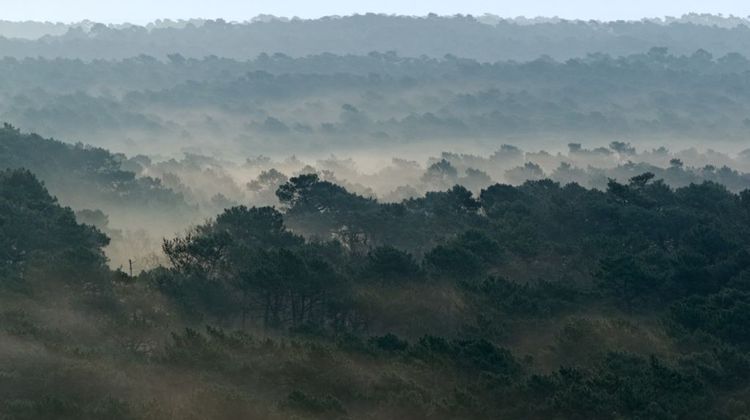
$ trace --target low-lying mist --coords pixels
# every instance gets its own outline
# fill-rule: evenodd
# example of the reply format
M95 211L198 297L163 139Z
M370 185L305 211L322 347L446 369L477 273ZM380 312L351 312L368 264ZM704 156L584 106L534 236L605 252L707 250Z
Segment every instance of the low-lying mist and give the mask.
M308 20L264 16L242 23L219 20L159 21L147 26L0 22L0 122L0 209L0 420L323 419L327 420L504 419L747 419L750 409L750 41L749 19L695 14L677 18L606 22L457 15L414 17L369 14Z
M106 251L112 267L127 270L132 262L135 271L150 269L166 262L162 253L162 239L186 232L193 226L211 218L228 208L241 205L281 207L276 191L296 175L315 174L322 180L342 186L349 192L385 203L398 203L423 196L430 191L445 191L459 184L477 196L486 188L497 183L515 185L535 180L550 179L563 185L575 183L586 188L606 190L609 180L621 182L647 172L674 188L710 181L726 186L730 191L737 192L750 188L750 151L735 154L695 148L671 150L664 147L641 149L625 142L612 142L605 147L588 148L578 143L569 144L566 151L527 151L513 145L503 145L492 153L479 154L439 151L440 145L412 149L396 155L387 150L349 155L342 154L296 155L272 157L261 155L234 160L192 153L173 158L117 155L122 169L133 172L137 176L158 180L160 186L181 197L180 203L158 205L152 209L122 208L94 200L84 203L68 201L65 190L55 191L62 202L78 209L79 221L97 226L113 239ZM162 214L154 219L154 213Z

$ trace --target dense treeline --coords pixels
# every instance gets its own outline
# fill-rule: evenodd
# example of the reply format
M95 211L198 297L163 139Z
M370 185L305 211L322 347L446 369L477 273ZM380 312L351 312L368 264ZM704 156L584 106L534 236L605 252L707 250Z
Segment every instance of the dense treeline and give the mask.
M421 388L423 407L403 406L396 416L481 417L515 416L530 417L720 417L731 414L734 396L745 391L748 366L744 334L747 303L744 281L750 262L746 240L750 217L747 192L735 196L718 184L706 183L673 190L646 172L624 184L611 181L606 192L545 181L528 182L519 188L496 184L475 197L459 187L395 205L381 205L311 176L294 177L277 190L286 214L267 208L232 208L188 236L164 242L173 268L146 276L190 314L206 316L224 326L256 324L324 337L348 337L335 346L343 351L398 355L406 363L445 363L458 369L453 397L440 398L441 389ZM669 350L643 351L649 347L627 342L616 326L601 337L594 320L585 317L565 326L555 349L542 357L562 367L547 370L502 348L529 333L523 327L531 320L553 320L564 314L591 312L652 322L638 322L667 336ZM357 397L327 396L317 387L294 391L282 405L312 414L343 415ZM210 329L207 336L191 331L175 340L174 349L183 358L192 351L230 352L222 334ZM421 304L401 297L411 289L451 291L463 303L441 308L439 299ZM285 224L310 229L307 242L286 229ZM385 294L396 302L381 302L372 295ZM599 340L619 342L609 348Z
M387 76L392 78L434 81L444 79L513 79L531 78L537 80L545 76L544 71L554 70L569 79L581 68L572 65L592 67L591 72L613 71L620 78L631 72L631 77L639 78L666 72L689 73L712 75L743 73L750 69L750 62L745 55L735 52L724 54L698 49L682 54L664 47L649 46L627 55L598 52L567 60L554 60L548 57L535 57L524 61L499 60L485 61L468 58L460 54L435 57L402 55L392 51L388 52L369 51L358 55L339 55L327 53L294 57L281 53L262 53L245 61L215 56L199 58L186 58L179 54L171 54L166 57L155 57L142 54L117 60L97 60L89 62L77 59L47 59L39 57L16 58L5 56L0 61L1 85L5 94L15 94L41 86L50 93L103 92L117 93L135 90L155 90L168 88L189 81L215 81L239 78L249 73L264 72L277 75L292 74L320 75Z
M495 183L476 195L460 186L393 204L382 204L309 174L291 177L276 190L281 208L234 206L184 235L164 240L168 265L134 276L105 269L102 249L108 238L94 228L76 223L72 210L61 208L30 172L16 169L0 175L0 218L3 280L0 284L0 334L4 359L0 412L10 418L162 418L168 413L184 418L225 418L229 417L376 418L734 418L748 411L750 360L748 343L750 193L733 194L719 184L708 182L672 189L648 172L598 191L539 179L517 187ZM109 374L124 369L128 377Z
M107 59L133 57L143 53L160 57L175 53L200 58L211 55L242 59L251 58L263 52L281 52L295 56L324 53L345 54L361 54L373 51L396 51L404 55L441 57L446 54L456 54L485 61L504 60L527 60L547 55L560 59L584 56L589 53L606 51L618 55L626 55L656 45L664 45L682 54L702 48L721 54L732 52L750 53L747 40L750 36L747 19L693 15L679 19L605 22L551 19L504 19L492 16L414 17L367 14L342 17L329 17L313 20L260 18L252 22L234 23L218 20L175 22L158 22L147 27L131 25L108 26L87 22L71 26L64 34L51 25L46 30L50 35L35 40L6 38L0 39L0 50L5 55L20 57L65 57L87 59ZM22 35L22 28L9 27L3 30L9 35ZM29 28L28 32L39 33L44 28Z
M429 192L425 197L388 205L353 194L312 174L295 177L276 191L286 209L284 215L271 208L232 208L217 218L216 222L197 228L195 234L165 242L165 250L177 272L199 274L198 284L213 284L206 279L233 278L238 286L253 282L252 276L264 278L263 271L279 255L263 254L257 262L248 257L258 250L304 248L302 239L283 228L286 224L296 231L325 242L313 242L307 252L339 257L345 249L354 259L361 258L364 266L384 271L383 276L401 275L418 279L420 270L412 255L421 257L423 274L469 281L491 275L506 275L510 258L527 279L542 278L551 267L535 266L538 257L566 262L555 270L560 279L601 280L622 304L631 305L636 295L645 301L663 302L697 294L717 291L749 263L743 243L747 227L747 192L735 196L720 185L707 182L673 190L660 181L652 182L654 175L646 172L623 184L611 180L606 191L587 190L573 183L563 187L549 180L530 181L518 187L497 184L484 190L478 198L459 185L446 192ZM306 262L300 255L299 266L314 266L333 276L323 262ZM291 254L277 266L292 269ZM328 266L341 266L341 260L328 260ZM195 296L215 296L211 293L199 293ZM290 286L290 290L301 290L305 287ZM240 269L243 263L255 268ZM232 262L233 256L245 262ZM236 270L232 276L223 270ZM289 278L307 278L298 274ZM358 272L353 268L341 272ZM372 273L356 277L372 277Z
M650 171L672 188L708 181L720 183L736 194L750 187L750 179L746 172L750 167L747 151L735 156L710 150L702 153L693 148L674 152L665 148L639 150L626 142L613 142L607 147L588 149L577 143L570 143L568 153L530 152L505 144L490 156L445 152L422 163L403 159L393 159L366 172L360 169L356 160L332 156L322 159L304 161L292 156L281 160L260 156L248 158L242 163L194 153L187 153L180 159L138 155L131 157L80 144L72 145L30 134L24 134L9 125L0 130L0 164L10 168L30 168L64 204L75 208L79 220L96 226L113 239L108 252L113 267L129 264L129 260L137 259L136 270L152 267L159 256L160 238L182 230L189 225L238 205L261 206L278 206L282 204L275 191L293 176L315 174L320 180L343 187L366 198L375 198L385 203L396 203L425 196L427 192L449 189L457 184L476 195L497 182L520 185L529 180L551 179L562 184L575 183L587 188L606 190L609 178L625 183L629 178ZM300 219L299 225L307 224L307 230L316 230L321 223Z
M77 209L101 209L118 219L128 219L135 212L164 220L185 221L190 220L190 208L181 195L162 185L161 179L144 176L140 176L122 167L125 156L112 154L107 150L81 144L72 145L51 139L47 139L35 134L24 134L10 124L5 124L0 130L0 167L13 169L22 168L29 169L45 182L48 188L67 205Z
M477 192L492 183L487 179L502 181L517 185L529 180L538 180L549 178L562 184L576 183L585 187L605 190L611 178L622 182L646 172L653 173L671 187L682 187L709 181L721 184L736 193L748 189L750 179L744 171L748 166L748 151L742 151L735 157L710 149L703 153L694 148L673 152L663 147L639 151L628 143L614 141L607 147L585 148L579 143L569 143L567 153L552 154L543 150L538 152L526 152L514 146L504 145L489 157L466 154L443 152L440 158L432 158L424 176L433 182L431 188L444 188L449 185L460 184ZM439 166L441 170L439 177L435 173Z
M597 142L614 137L630 141L694 142L709 139L714 142L737 142L748 135L748 78L750 61L736 53L716 57L702 49L685 55L673 54L663 48L644 48L645 53L623 56L595 54L562 62L544 58L523 62L504 61L489 63L451 56L439 59L405 57L388 53L374 53L364 56L339 56L328 54L295 59L285 55L264 55L247 62L214 57L199 60L173 55L165 61L143 56L116 62L102 61L87 63L79 60L5 59L0 62L0 73L5 92L0 103L1 118L48 135L63 136L119 150L132 145L147 153L173 153L184 149L224 153L228 151L281 153L293 146L297 152L308 152L323 146L338 149L361 149L385 143L392 147L423 143L433 144L461 139L465 144L485 149L497 147L498 141L550 143L574 141Z
M109 239L93 227L77 224L74 213L68 208L61 208L31 172L24 170L5 170L0 173L0 206L2 207L0 219L0 257L2 261L0 272L5 287L20 286L33 270L43 270L43 276L51 281L56 278L69 281L76 277L76 273L86 273L99 270L104 273L105 256L101 248L107 244ZM82 275L77 280L81 281L86 277Z
M142 209L150 205L158 206L162 205L176 208L183 204L181 197L160 185L160 180L146 177L137 177L135 173L122 169L123 155L115 155L104 149L84 145L80 143L73 145L41 137L35 134L23 134L16 127L6 124L0 131L0 166L7 168L28 168L39 176L55 191L63 195L78 207L109 202L118 206L134 206Z
M0 130L0 419L290 419L744 419L750 416L750 174L750 59L747 19L701 15L633 22L591 22L520 18L363 15L308 20L261 17L245 24L219 21L160 21L148 26L81 24L0 24L0 108L0 118L41 132L95 145L69 144L4 125Z
M477 194L483 189L497 182L519 185L529 180L551 179L562 184L575 183L585 187L606 190L609 179L625 182L634 176L647 172L653 173L671 187L682 187L707 181L719 183L736 193L750 187L748 150L735 155L721 153L711 149L701 152L694 148L672 151L663 147L648 150L638 150L627 142L612 142L608 147L584 148L580 143L570 143L568 153L532 152L509 145L503 145L488 157L476 154L445 152L423 161L395 158L367 169L362 168L363 159L346 158L334 155L314 160L302 160L294 156L276 159L261 155L248 158L243 164L195 154L186 154L183 158L157 162L140 155L124 162L139 175L160 177L166 185L183 194L189 202L198 203L205 208L215 208L215 212L242 203L258 206L281 204L275 191L293 176L314 173L322 180L336 184L365 197L393 203L421 196L430 191L443 190L460 185Z

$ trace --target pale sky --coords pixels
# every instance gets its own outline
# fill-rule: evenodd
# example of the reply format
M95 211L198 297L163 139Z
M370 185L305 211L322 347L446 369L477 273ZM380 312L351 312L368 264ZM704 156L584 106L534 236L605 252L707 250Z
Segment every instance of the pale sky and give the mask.
M639 19L645 17L679 16L691 12L746 16L750 15L750 0L615 0L511 0L452 0L355 0L175 0L0 0L0 20L34 20L72 22L86 19L109 23L145 23L161 18L181 19L194 18L221 18L232 21L247 20L259 14L273 14L279 16L311 18L329 15L341 15L370 12L412 15L423 15L432 12L442 15L450 15L458 13L480 15L486 12L506 17L527 16L555 16L570 18L611 20L616 19Z

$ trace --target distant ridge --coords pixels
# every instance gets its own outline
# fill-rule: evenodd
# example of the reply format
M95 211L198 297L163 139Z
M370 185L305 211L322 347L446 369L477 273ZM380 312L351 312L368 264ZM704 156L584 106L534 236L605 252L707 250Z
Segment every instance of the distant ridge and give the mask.
M404 56L442 57L448 54L485 61L534 59L544 55L563 60L598 52L621 56L643 51L655 46L665 47L680 55L704 49L718 56L733 52L750 55L750 20L744 17L698 14L691 14L680 17L648 18L635 21L589 21L539 17L531 18L520 17L508 18L487 14L479 16L464 15L446 16L431 15L419 17L376 14L333 16L316 19L285 18L262 14L246 22L230 22L223 20L159 20L143 26L128 24L104 24L86 21L71 24L0 21L0 56L25 57L100 59L121 59L145 54L160 58L174 53L193 58L213 56L237 59L251 59L262 53L280 52L295 57L326 53L341 54L364 54L374 51L394 51Z

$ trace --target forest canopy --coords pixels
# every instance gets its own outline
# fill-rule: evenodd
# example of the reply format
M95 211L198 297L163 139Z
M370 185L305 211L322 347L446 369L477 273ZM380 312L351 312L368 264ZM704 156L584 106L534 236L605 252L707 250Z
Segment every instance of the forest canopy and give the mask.
M0 22L0 121L7 121L0 129L0 419L407 419L747 419L750 413L750 21L746 18L692 14L684 17L610 22L466 15L414 17L368 14L305 20L262 16L244 23L219 20L161 21L145 24Z
M532 144L536 147L559 147L569 142L606 144L613 140L687 147L707 141L716 148L740 149L750 129L748 91L750 60L738 53L718 55L699 49L681 54L663 47L645 47L637 53L623 56L597 53L560 62L544 57L523 61L480 61L452 55L438 58L404 56L394 53L371 52L360 55L319 54L296 58L283 54L264 54L246 61L215 57L189 59L177 54L164 59L142 55L121 60L84 62L78 59L6 58L0 60L0 118L47 136L70 138L121 152L136 146L143 154L171 154L186 150L227 156L252 153L281 154L293 147L298 153L311 153L325 146L330 150L363 151L385 144L394 149L422 144L432 150L459 142L467 149L489 153L499 142Z
M19 346L40 346L53 356L44 362L49 373L73 369L74 376L43 386L40 368L23 353L15 353L0 408L13 417L58 417L158 418L166 412L221 418L241 416L328 418L370 414L385 418L495 418L508 416L530 418L651 417L724 418L745 412L746 375L750 370L747 340L750 190L735 194L710 181L673 190L648 172L621 183L612 180L605 191L589 190L574 184L564 186L549 180L529 181L518 187L495 183L476 196L459 186L395 204L382 204L310 175L294 176L276 190L283 208L234 206L182 236L165 239L163 247L170 264L136 275L104 269L102 249L108 238L93 227L76 223L72 210L61 208L31 172L17 169L0 174L0 227L3 231L2 335ZM55 333L76 324L45 321L36 307L53 300L78 316L95 320L74 336ZM188 390L164 388L172 379L195 381L200 400L175 406L172 397ZM94 367L112 363L125 366L134 376L124 381ZM228 399L252 389L264 389L253 399ZM22 388L44 386L44 397L25 394ZM547 347L535 346L547 329L554 333ZM80 381L100 383L93 395ZM178 377L157 379L159 370ZM131 388L150 382L145 391Z
M370 13L350 16L333 16L317 19L281 18L262 16L248 22L231 22L221 19L198 19L187 21L160 20L145 26L133 25L108 25L92 22L83 22L66 26L0 23L0 48L6 55L18 57L79 58L88 60L126 58L146 54L158 57L179 53L187 57L200 58L211 55L240 59L252 58L262 53L282 52L296 57L322 53L345 54L364 54L374 51L396 51L401 55L439 57L452 54L485 61L508 60L525 61L544 55L563 60L592 53L606 51L616 55L632 54L656 45L669 47L680 54L688 54L701 47L721 55L732 52L748 54L749 25L746 18L692 14L677 18L606 22L541 18L505 18L491 15L477 16L464 15L448 16L398 16Z

